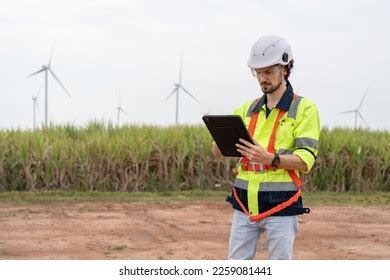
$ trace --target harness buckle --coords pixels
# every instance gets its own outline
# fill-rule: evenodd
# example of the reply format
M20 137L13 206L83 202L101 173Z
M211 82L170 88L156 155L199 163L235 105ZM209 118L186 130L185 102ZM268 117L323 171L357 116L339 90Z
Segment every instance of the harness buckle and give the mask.
M265 165L261 163L256 163L250 162L246 164L241 164L242 169L245 171L251 171L255 172L260 173L266 172L268 169L269 168Z

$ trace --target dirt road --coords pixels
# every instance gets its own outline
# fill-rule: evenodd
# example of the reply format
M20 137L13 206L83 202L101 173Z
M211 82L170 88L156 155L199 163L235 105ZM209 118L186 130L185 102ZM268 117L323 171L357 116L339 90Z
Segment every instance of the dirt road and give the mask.
M201 201L176 201L166 202L98 203L94 202L66 204L22 205L4 204L0 205L0 259L226 259L232 210L226 203ZM295 243L294 259L390 259L390 206L354 207L337 207L311 206L312 213L300 217L300 230ZM264 246L264 238L262 238L258 247L257 259L267 258Z

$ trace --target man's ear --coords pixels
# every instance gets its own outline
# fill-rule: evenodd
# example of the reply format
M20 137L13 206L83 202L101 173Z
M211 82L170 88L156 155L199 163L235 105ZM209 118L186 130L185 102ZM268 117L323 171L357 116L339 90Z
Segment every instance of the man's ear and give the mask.
M283 76L287 75L287 68L285 68L289 66L284 66L282 72Z

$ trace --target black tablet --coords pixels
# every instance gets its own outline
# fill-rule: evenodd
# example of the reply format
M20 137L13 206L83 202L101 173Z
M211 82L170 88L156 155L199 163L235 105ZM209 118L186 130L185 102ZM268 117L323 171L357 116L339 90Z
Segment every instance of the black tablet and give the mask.
M240 116L236 115L206 115L202 118L205 123L209 131L221 152L224 156L231 157L243 157L237 150L236 143L240 143L238 138L241 138L249 142L254 143L248 132L245 125L242 120Z

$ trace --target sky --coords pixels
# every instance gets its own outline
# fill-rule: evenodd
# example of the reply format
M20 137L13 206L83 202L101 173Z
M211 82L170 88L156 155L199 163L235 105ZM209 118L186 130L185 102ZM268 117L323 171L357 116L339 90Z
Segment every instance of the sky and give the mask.
M390 9L390 1L348 0L298 0L294 1L268 0L212 0L208 1L194 0L109 0L3 0L0 12L0 92L0 129L18 128L27 129L33 126L33 96L38 95L39 123L44 121L44 74L25 78L47 64L53 47L52 69L71 94L70 99L53 78L49 76L49 120L53 123L83 125L93 120L117 123L116 107L120 104L128 114L121 114L121 123L172 125L175 121L175 97L165 100L172 91L179 78L180 55L183 54L182 85L201 102L197 103L181 91L179 103L179 123L184 124L202 124L202 114L229 114L244 102L262 95L261 89L246 64L252 44L263 35L276 34L286 38L291 43L295 65L290 81L297 93L314 101L318 106L323 127L354 127L354 114L339 115L342 111L356 109L367 89L367 95L360 110L371 129L390 129L387 112L390 89L387 70L390 60L390 20L387 13ZM359 125L366 127L360 120Z

